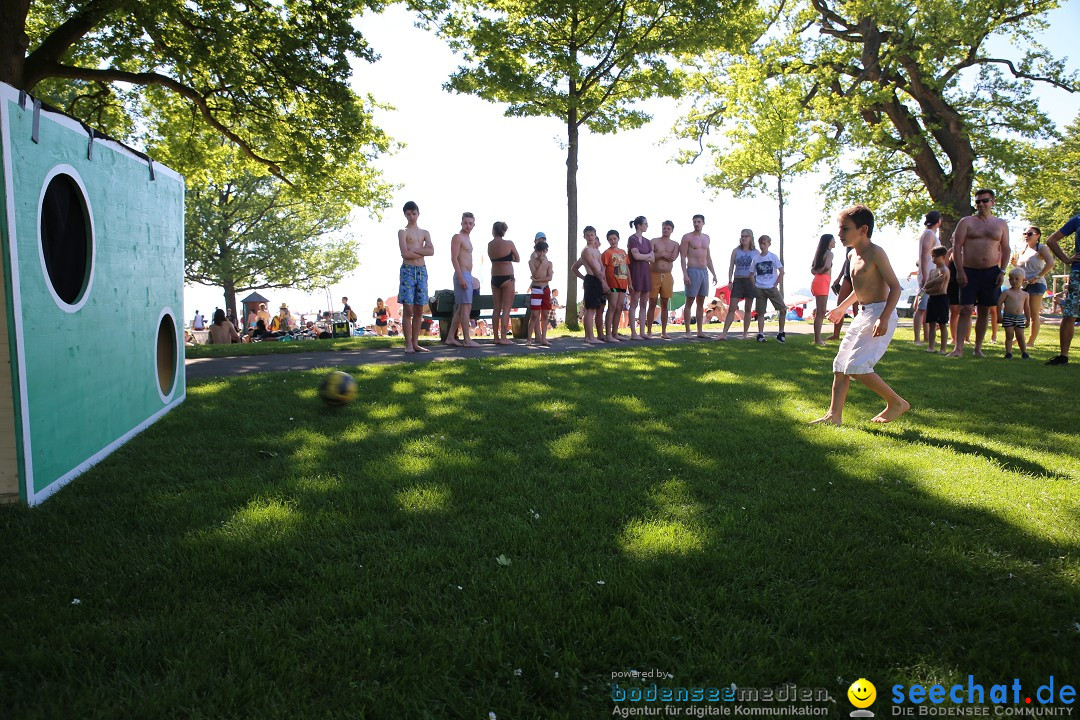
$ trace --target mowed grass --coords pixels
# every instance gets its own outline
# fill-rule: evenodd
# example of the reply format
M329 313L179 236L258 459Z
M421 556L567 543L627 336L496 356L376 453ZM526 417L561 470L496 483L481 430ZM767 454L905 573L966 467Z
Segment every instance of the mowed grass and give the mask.
M192 384L186 403L38 508L0 511L3 715L11 717L149 717L482 718L610 718L612 672L659 668L670 686L773 686L788 682L831 690L837 717L851 710L843 696L850 682L865 676L879 688L875 710L885 714L892 683L980 682L1076 683L1080 669L1080 463L1078 367L1047 368L1038 360L947 361L898 340L878 368L915 408L899 423L878 428L867 421L882 408L878 397L853 385L844 429L805 425L827 407L833 349L819 350L794 335L788 345L733 342L638 346L597 352L355 368L360 398L349 407L329 409L315 395L320 372L254 376Z

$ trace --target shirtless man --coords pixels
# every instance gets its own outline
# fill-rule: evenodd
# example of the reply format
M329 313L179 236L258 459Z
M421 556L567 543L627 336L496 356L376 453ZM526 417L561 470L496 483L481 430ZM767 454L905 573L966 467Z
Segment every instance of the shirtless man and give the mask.
M939 245L938 238L938 231L941 225L941 213L933 209L925 215L924 230L919 239L918 264L918 271L919 302L913 315L914 341L916 345L922 344L922 338L929 296L921 291L929 277L929 272L935 268L931 255L932 250Z
M585 227L583 235L586 243L579 258L571 267L571 272L584 282L584 295L583 293L585 344L598 344L608 342L603 322L604 300L609 290L606 281L599 248L600 243L594 227L590 225ZM579 272L583 267L585 271L584 276ZM594 337L594 327L598 337Z
M475 225L475 218L472 212L464 212L461 219L461 229L451 239L451 258L454 269L454 280L455 310L445 344L454 346L479 347L480 345L471 339L471 325L470 321L474 284L471 272L473 266L472 247L470 234ZM462 342L457 341L456 333L459 326L462 334Z
M707 337L703 331L704 301L709 289L709 280L706 268L712 275L712 283L716 284L717 280L710 253L710 237L702 232L705 220L702 214L693 215L693 231L682 236L680 247L680 259L683 275L686 298L684 309L684 324L686 337L690 338L691 299L696 297L697 337L702 338Z
M829 321L838 322L850 306L858 301L862 308L850 325L842 340L833 364L834 375L829 412L810 424L827 423L841 426L844 407L852 376L885 400L887 405L871 422L886 423L898 418L910 409L910 405L874 372L874 367L886 350L897 326L896 306L901 294L900 284L884 251L870 241L874 225L873 213L864 205L856 205L841 211L839 237L844 246L851 249L851 277L853 289L828 315Z
M669 301L673 295L673 284L672 271L673 263L680 255L680 245L671 238L674 227L673 221L667 220L662 223L662 236L651 241L654 259L650 269L651 275L651 287L647 312L648 318L646 337L651 338L658 299L661 307L661 338L670 339L667 330Z
M424 306L428 304L428 280L425 258L434 254L434 248L428 231L418 227L417 222L419 214L418 204L409 200L402 209L407 221L407 227L398 231L399 248L403 261L399 274L398 300L402 305L402 333L405 339L405 353L430 352L418 342Z
M1007 222L992 215L994 192L988 189L980 189L975 193L977 214L960 219L953 238L954 261L957 271L957 281L960 287L960 312L958 326L954 339L955 345L950 357L963 357L964 345L971 324L971 310L977 305L977 319L975 329L974 356L985 357L982 347L991 308L997 305L998 295L1011 254Z

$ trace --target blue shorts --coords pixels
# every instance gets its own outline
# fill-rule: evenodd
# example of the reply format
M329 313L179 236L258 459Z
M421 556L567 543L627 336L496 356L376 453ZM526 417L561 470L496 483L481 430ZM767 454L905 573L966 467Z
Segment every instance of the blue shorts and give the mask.
M928 295L920 290L919 293L919 301L917 305L917 310L926 311L928 307L929 295Z
M1024 289L1025 292L1032 295L1039 294L1045 294L1048 286L1043 282L1039 282L1037 283L1029 283Z
M473 300L473 277L470 272L462 270L462 274L465 278L466 288L460 287L456 272L453 278L453 286L456 305L472 304Z
M404 264L400 267L399 280L398 301L403 305L425 305L429 302L427 282L428 278L426 266L416 266Z
M687 269L688 282L685 288L685 294L687 298L694 297L704 297L708 294L709 286L709 280L708 271L704 268L691 267Z

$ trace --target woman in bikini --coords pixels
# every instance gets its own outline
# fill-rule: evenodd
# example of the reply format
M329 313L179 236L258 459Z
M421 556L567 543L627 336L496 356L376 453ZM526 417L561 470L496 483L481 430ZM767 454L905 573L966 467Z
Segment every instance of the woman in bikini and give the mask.
M488 255L491 260L493 307L492 330L495 344L502 345L514 344L507 337L507 328L515 293L515 280L513 264L519 262L520 258L514 243L504 237L508 227L505 222L496 221L492 229L493 238L488 245Z

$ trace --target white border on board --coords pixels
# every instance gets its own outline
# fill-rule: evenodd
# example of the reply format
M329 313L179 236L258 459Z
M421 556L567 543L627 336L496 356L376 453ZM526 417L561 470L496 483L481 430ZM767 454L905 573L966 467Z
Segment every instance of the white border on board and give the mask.
M96 272L96 236L93 212L86 187L76 168L66 164L58 164L48 172L43 182L38 200L37 220L38 255L45 283L54 301L61 310L70 314L75 313L82 308L90 297ZM75 181L82 195L82 204L88 216L90 250L88 259L89 275L80 297L76 303L70 305L58 295L52 281L44 254L44 244L42 234L42 213L45 196L52 179L62 174L66 175Z
M174 313L170 306L166 306L162 310L154 327L152 376L154 380L154 386L162 402L168 404L179 384L181 370L177 366L179 362L179 358L183 356L184 343L182 337L178 338L179 327ZM159 342L161 321L168 316L173 324L174 336L173 338L176 350L176 357L174 357L174 372L172 385L167 395L161 391L161 384L158 375L159 359L158 354L160 350Z
M20 497L29 502L32 496L33 461L29 436L29 408L27 400L26 364L23 339L21 287L18 260L13 183L12 148L10 138L10 120L8 114L9 102L17 102L18 94L8 85L0 83L0 140L3 144L4 174L5 180L8 227L9 257L11 277L12 312L20 403L22 454L22 476L20 480Z
M28 499L28 505L36 506L63 487L69 482L111 454L118 448L151 425L176 406L183 402L186 396L186 392L172 402L155 413L122 436L100 450L85 461L74 468Z

